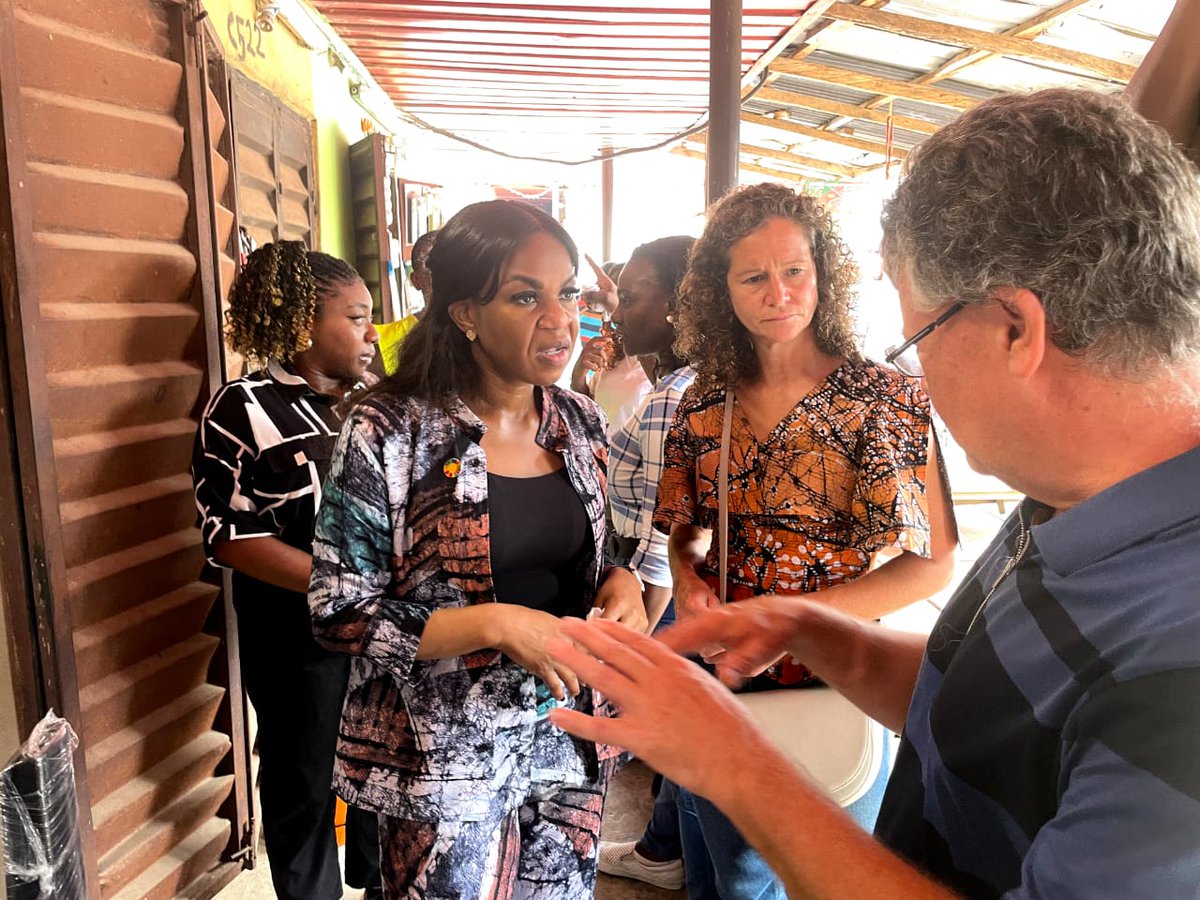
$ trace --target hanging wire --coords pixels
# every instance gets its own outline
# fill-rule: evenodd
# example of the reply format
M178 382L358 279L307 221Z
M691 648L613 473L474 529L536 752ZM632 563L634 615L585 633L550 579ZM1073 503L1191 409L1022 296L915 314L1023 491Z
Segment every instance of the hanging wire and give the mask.
M894 143L894 114L893 110L894 98L889 98L889 110L885 130L885 180L890 180Z
M708 125L708 111L704 112L687 128L651 145L627 148L576 160L563 160L530 155L515 154L492 147L429 123L403 108L396 107L400 116L415 126L482 151L514 160L541 162L567 166L580 166L618 157L660 149L706 129ZM743 104L751 99L766 83L767 71L759 74L758 83L741 99Z

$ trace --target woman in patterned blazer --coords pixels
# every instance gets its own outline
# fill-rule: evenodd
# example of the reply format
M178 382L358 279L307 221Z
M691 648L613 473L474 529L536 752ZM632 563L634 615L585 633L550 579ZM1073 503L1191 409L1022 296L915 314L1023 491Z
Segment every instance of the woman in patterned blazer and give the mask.
M398 369L350 414L339 439L318 520L309 601L319 642L355 656L335 765L335 784L345 800L379 813L385 897L396 898L584 898L593 895L602 800L617 752L566 736L545 719L556 703L591 712L599 700L544 651L564 616L602 615L644 630L647 623L638 580L630 571L603 569L606 432L603 417L591 400L556 387L578 337L577 250L559 223L531 206L503 200L468 206L442 228L429 260L433 286L426 313L408 337Z

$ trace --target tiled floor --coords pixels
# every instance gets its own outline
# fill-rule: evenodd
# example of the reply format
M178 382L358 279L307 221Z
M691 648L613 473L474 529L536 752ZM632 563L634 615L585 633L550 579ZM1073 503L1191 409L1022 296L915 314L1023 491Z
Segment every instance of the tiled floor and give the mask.
M956 507L960 538L954 578L947 589L929 600L917 603L888 617L887 624L897 629L925 632L930 630L941 606L987 544L1006 516L993 505L980 504ZM640 836L650 812L651 798L649 789L650 772L636 761L619 775L611 788L604 818L603 833L606 840L633 840ZM684 891L667 891L638 882L600 875L596 893L597 900L681 900L687 896ZM265 849L260 846L258 869L241 874L233 883L218 895L218 900L266 900L273 897ZM344 900L359 900L361 892L347 887Z

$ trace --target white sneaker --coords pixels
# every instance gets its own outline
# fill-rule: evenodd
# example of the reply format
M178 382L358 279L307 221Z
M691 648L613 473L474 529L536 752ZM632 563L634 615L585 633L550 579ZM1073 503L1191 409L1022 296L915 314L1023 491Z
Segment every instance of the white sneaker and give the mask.
M621 843L601 841L598 855L600 872L610 875L638 880L669 890L680 890L684 884L684 873L682 859L659 862L649 860L636 851L636 842Z

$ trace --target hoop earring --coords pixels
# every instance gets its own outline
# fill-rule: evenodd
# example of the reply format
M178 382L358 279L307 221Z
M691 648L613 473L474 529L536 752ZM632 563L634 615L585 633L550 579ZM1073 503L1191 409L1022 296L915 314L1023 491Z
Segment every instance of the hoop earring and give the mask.
M477 338L476 332L472 329L467 329L464 333L466 337L469 342L474 342Z

